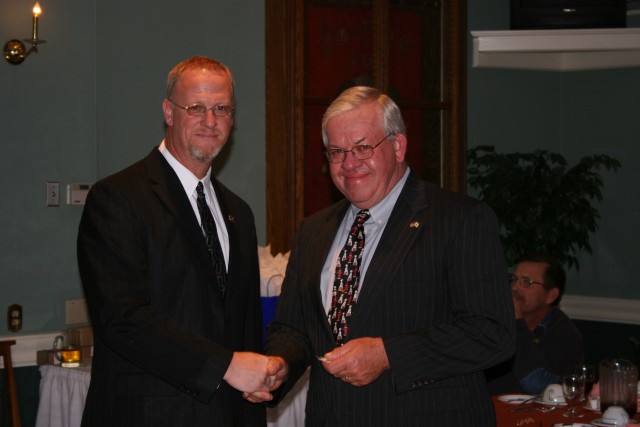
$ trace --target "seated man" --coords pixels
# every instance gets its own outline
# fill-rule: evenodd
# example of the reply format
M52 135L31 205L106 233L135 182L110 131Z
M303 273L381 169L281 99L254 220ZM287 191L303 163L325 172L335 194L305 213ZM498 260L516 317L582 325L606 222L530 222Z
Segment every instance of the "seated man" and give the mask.
M490 394L518 393L537 394L543 391L548 384L561 383L563 374L573 372L582 361L583 355L583 341L580 332L571 320L558 306L565 289L565 272L557 260L544 254L531 254L521 258L509 278L512 291L517 327L517 353L510 359L486 372Z

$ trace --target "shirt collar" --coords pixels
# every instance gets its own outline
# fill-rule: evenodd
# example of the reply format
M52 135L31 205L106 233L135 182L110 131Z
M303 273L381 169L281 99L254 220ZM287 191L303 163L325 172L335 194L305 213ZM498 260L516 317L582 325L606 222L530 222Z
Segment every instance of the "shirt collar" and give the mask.
M386 197L374 206L368 209L371 215L367 223L372 222L379 224L385 223L389 218L399 196L409 175L410 171L408 167L403 176L396 184ZM357 214L361 209L352 204L349 210L348 215L350 219L354 219Z
M164 139L158 148L177 175L187 194L193 194L199 181L202 181L206 192L209 193L210 184L209 184L211 172L211 168L209 168L204 178L200 180L174 157L166 147Z
M557 311L557 307L556 306L552 306L542 321L538 326L546 329L552 321Z

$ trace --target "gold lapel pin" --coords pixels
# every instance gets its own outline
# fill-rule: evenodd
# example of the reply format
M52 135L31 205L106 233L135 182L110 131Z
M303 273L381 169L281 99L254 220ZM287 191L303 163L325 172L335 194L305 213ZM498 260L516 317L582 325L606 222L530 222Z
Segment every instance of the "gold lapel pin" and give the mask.
M410 228L418 228L420 226L420 222L419 221L415 221L411 223L410 224Z
M231 222L235 222L235 216L231 215L228 215L228 220Z

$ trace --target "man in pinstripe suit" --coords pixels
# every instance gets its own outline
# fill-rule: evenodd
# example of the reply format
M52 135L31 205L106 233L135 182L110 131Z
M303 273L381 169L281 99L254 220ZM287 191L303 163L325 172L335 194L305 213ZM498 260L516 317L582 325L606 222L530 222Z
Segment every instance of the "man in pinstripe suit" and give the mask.
M390 98L371 87L354 87L346 90L330 105L323 118L322 129L332 180L347 199L303 220L295 237L277 313L268 331L267 354L283 356L288 365L288 379L273 397L275 402L290 389L308 365L312 366L306 409L307 426L493 426L496 420L482 371L508 358L515 350L515 324L510 289L505 280L506 269L496 218L489 206L462 195L451 193L419 179L406 164L407 132L399 108ZM360 266L359 293L347 321L348 331L342 345L338 347L326 315L331 307L336 259L358 210L367 209L371 217L364 222L365 245ZM270 400L270 393L258 392L246 396L250 401Z

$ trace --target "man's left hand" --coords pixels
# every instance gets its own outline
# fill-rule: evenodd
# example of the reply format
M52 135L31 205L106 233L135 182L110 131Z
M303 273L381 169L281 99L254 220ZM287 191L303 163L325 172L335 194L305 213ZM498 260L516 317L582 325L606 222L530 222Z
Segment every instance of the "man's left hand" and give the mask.
M325 370L329 373L345 382L355 386L362 386L370 384L380 377L384 371L390 368L383 342L381 338L364 337L351 340L342 346L335 349L325 354L326 361L322 364Z

